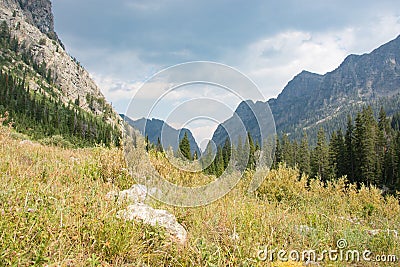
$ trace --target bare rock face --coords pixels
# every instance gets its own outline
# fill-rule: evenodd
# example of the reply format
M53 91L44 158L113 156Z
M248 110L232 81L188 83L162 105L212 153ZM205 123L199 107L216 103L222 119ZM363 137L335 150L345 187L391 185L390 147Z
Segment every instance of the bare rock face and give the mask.
M52 8L50 0L19 0L18 2L21 8L29 23L36 26L40 31L48 36L52 39L59 41L54 29L54 18L52 12Z
M3 0L0 3L0 21L6 21L11 31L11 35L15 37L20 45L24 47L25 51L29 51L38 65L45 64L46 70L50 72L55 86L55 91L64 103L71 101L79 104L86 111L91 112L97 115L102 115L106 111L112 114L113 119L109 120L115 122L119 120L117 114L105 100L100 90L88 73L80 64L77 60L73 58L67 53L59 40L54 30L54 25L53 16L51 10L51 2L48 0ZM38 86L34 76L28 83L33 90Z

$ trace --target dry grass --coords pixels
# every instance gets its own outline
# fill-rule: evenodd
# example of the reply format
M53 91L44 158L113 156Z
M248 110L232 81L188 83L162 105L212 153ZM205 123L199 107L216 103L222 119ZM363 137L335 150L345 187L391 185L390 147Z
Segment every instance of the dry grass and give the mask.
M268 266L268 262L257 260L257 252L265 247L289 250L322 249L336 248L337 239L346 238L349 249L368 250L378 254L392 254L400 256L400 241L393 233L383 232L372 236L366 232L372 229L387 229L400 230L400 208L398 200L393 197L384 198L376 188L363 188L359 190L345 184L343 179L325 187L318 181L307 182L307 177L298 178L298 171L282 167L271 172L255 195L247 195L247 185L253 174L247 173L236 188L223 198L207 206L198 208L178 208L151 201L153 205L170 210L187 230L189 239L185 246L180 246L172 242L162 229L137 223L127 223L116 219L117 205L105 199L106 193L114 189L124 189L135 183L126 171L122 151L114 148L68 149L31 144L21 144L8 127L0 127L0 265L25 266L35 265L42 266ZM157 164L157 169L170 175L172 180L182 178L172 177L174 173L162 159ZM303 266L300 262L274 262L273 266ZM324 266L345 266L351 263L325 262ZM355 266L376 266L372 263L363 263ZM143 157L143 152L138 152L137 157Z

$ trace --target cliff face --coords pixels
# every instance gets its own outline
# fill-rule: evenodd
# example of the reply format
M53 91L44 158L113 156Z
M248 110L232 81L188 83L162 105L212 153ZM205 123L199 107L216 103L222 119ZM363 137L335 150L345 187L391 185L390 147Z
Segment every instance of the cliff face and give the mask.
M368 54L358 55L349 55L338 68L324 75L314 74L304 71L289 82L277 99L272 99L268 101L275 118L277 130L294 134L297 130L297 136L301 136L303 129L317 129L325 124L327 129L345 128L347 114L358 107L365 104L373 106L377 111L382 104L389 115L398 110L398 100L400 96L400 36L395 39L381 46Z
M277 133L288 133L294 138L300 139L305 130L312 143L315 143L317 132L320 127L330 132L340 128L346 129L347 115L354 115L364 105L370 105L377 113L382 105L389 116L400 110L400 36L385 44L368 54L360 55L349 55L338 68L324 75L320 75L305 71L301 72L290 81L276 99L270 99L268 103L274 116ZM231 119L227 120L223 125L234 125L234 117L238 115L254 138L258 138L259 134L256 127L259 123L251 113L251 109L239 108L245 106L243 102ZM213 140L219 144L227 137L221 125L214 134Z
M119 117L106 102L99 88L91 78L88 72L74 59L67 53L54 30L54 22L51 10L51 2L48 0L2 0L0 3L0 22L5 21L10 29L12 36L19 42L22 52L31 54L35 64L45 67L47 73L51 75L51 82L45 86L51 86L59 98L65 103L69 102L78 103L81 108L97 115L105 115L111 121L116 121ZM32 89L38 88L38 81L37 77L30 77L29 84ZM17 68L17 65L24 65L24 62L12 62L7 66L3 66L4 69L10 69ZM29 68L33 66L23 66Z
M19 4L25 15L27 19L31 24L36 26L41 32L49 36L50 38L58 41L58 37L54 29L54 18L52 12L52 8L50 0L18 0Z
M48 0L3 0L4 2L3 6L11 10L21 10L25 17L26 21L35 26L43 33L47 35L52 39L59 41L58 37L54 29L54 18L52 12L52 3Z

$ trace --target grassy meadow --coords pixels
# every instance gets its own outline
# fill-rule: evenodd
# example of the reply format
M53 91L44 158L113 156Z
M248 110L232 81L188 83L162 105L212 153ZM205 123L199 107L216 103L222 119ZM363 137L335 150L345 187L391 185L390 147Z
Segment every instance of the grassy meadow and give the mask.
M398 196L383 197L378 189L373 187L357 189L342 179L324 186L319 180L310 180L304 176L300 178L298 171L281 165L279 169L270 171L263 184L255 194L247 194L247 186L252 177L252 173L246 173L238 185L226 196L207 206L196 208L181 208L168 206L151 199L147 202L154 207L165 209L173 213L188 232L188 239L185 245L176 244L161 227L153 227L140 223L126 222L116 218L117 211L124 208L104 197L109 191L127 189L134 183L134 179L127 173L122 149L101 147L78 149L71 149L28 142L20 142L26 138L16 133L9 127L3 125L0 129L0 266L251 266L306 266L304 261L278 261L275 254L273 262L264 258L263 250L315 250L319 252L331 248L336 250L338 240L345 239L347 243L345 250L369 250L375 255L400 255L400 240L395 231L400 231L400 208ZM326 258L319 266L396 266L400 263L330 261ZM181 179L196 180L168 169L172 167L155 158L159 155L152 155L152 160L161 173L169 174L171 180L177 182ZM318 266L316 262L309 262L309 266Z

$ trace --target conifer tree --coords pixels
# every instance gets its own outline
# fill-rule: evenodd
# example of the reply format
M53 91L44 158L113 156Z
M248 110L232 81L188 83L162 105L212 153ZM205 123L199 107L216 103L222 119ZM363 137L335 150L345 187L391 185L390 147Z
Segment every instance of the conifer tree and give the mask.
M278 136L276 138L276 145L274 159L273 168L277 168L279 163L283 162L282 151L281 141L280 140Z
M148 153L150 149L150 145L148 135L146 135L145 138L145 148Z
M214 165L214 163L215 157L213 161L213 149L211 141L210 143L209 141L202 157L201 158L202 168L203 168L205 173L208 174L215 174Z
M292 145L287 134L283 134L282 139L282 161L286 163L289 166L294 167L293 153L292 146Z
M377 169L377 158L375 149L376 139L376 121L374 120L372 108L369 107L364 109L361 113L358 113L355 122L354 145L355 149L356 169L356 181L369 185L378 183L376 175Z
M300 173L303 173L309 175L310 173L310 153L308 141L308 137L306 132L303 132L303 136L302 140L300 144L299 157L299 161L298 165Z
M251 170L255 170L256 166L255 148L255 146L252 138L250 133L248 131L247 136L247 140L246 144L248 144L248 154L249 152L248 158L247 169Z
M224 162L222 150L221 146L218 146L216 156L214 162L214 168L215 174L217 177L221 176L224 171Z
M393 168L395 169L394 174L394 179L392 180L396 181L394 183L396 189L399 190L400 188L400 152L399 154L400 148L400 131L397 132L397 133L395 145L397 153L396 153L394 162L395 167Z
M356 182L356 177L355 168L356 170L355 161L354 140L354 127L351 116L349 114L348 118L347 127L345 138L345 166L347 177L350 182Z
M321 178L321 180L326 181L331 178L331 170L329 164L329 148L327 144L325 134L323 128L320 128L317 135L317 144L313 152L313 156L312 169L313 176L317 177L317 176Z
M392 142L392 136L390 124L385 111L382 106L379 113L378 123L377 138L376 149L377 155L376 153L377 159L377 171L376 176L380 179L383 184L387 184L388 180L392 179L393 160L390 147L390 143Z
M183 157L189 160L191 160L191 151L190 144L187 132L185 130L184 137L182 139L179 144L179 148L181 153Z
M158 137L157 140L156 150L159 152L163 152L163 148L161 142L160 137Z
M400 131L400 112L398 112L394 114L391 121L391 125L392 129L394 129L396 131Z
M336 176L339 178L345 175L346 175L346 154L345 139L343 135L342 129L339 129L337 132L337 138L336 151L336 155L337 171Z
M224 165L224 169L227 168L228 165L231 157L232 148L231 147L231 143L228 136L228 138L226 138L225 143L222 150Z

